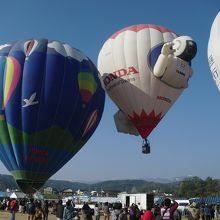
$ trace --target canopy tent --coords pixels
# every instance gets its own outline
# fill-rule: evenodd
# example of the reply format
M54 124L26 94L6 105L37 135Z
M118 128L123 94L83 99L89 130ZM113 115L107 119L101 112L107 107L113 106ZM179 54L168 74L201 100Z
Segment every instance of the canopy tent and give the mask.
M90 202L97 203L105 203L106 202L111 203L115 203L119 202L119 201L118 197L91 197L90 200Z
M6 193L4 192L0 192L0 198L2 198L6 197Z
M96 203L106 203L104 202L114 203L119 202L119 201L118 197L107 197L91 196L69 196L62 199L65 201L71 200L75 203L81 203L85 202Z
M192 202L196 202L198 204L202 204L215 205L219 205L220 203L220 196L218 195L214 196L202 197L191 198L189 199L190 205ZM165 197L161 197L156 201L155 202L155 203L160 205L164 201Z
M161 205L163 202L165 198L166 197L158 197L160 198L156 198L158 199L153 202L156 204Z
M10 192L6 192L0 191L0 198L10 197L12 193Z
M41 200L45 199L44 198L43 195L39 192L37 192L33 194L34 199Z
M218 195L215 196L201 197L189 199L190 203L195 202L201 204L215 205L219 205L220 203L220 196Z
M25 198L27 198L27 195L21 192L13 192L10 196L10 198L20 199Z

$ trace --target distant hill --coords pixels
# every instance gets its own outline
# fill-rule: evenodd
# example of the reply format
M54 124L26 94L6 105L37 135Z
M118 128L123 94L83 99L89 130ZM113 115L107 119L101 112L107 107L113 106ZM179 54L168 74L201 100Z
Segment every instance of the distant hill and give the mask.
M12 176L8 175L1 175L0 173L0 190L3 191L4 191L8 188L13 189L17 188L17 185Z
M49 180L45 183L44 187L45 187L49 186L54 188L58 190L59 191L61 191L65 189L71 189L75 190L75 191L79 189L84 190L88 190L90 185L85 183L75 182L60 180Z
M153 182L153 181L140 180L134 179L136 180L129 179L131 180L116 180L102 181L95 183L90 184L86 183L75 182L60 180L49 180L45 183L44 187L50 186L58 190L59 191L61 191L68 188L75 190L75 191L79 189L82 190L93 191L91 190L102 191L100 190L109 191L116 191L120 192L124 191L136 193L134 192L148 192L153 190L157 190L162 191L171 192L176 189L179 185L180 182L166 183ZM14 189L18 188L17 185L12 176L8 175L1 175L0 173L0 191L4 191L8 188L10 189Z
M157 177L153 178L148 177L144 178L144 180L150 182L163 183L167 183L180 182L186 179L192 178L192 176L190 175L186 175L188 176L183 176L168 178L161 178Z
M75 190L80 189L88 189L89 184L75 182L59 180L49 180L45 183L44 187L45 187L49 186L54 188L60 191L64 189L70 188ZM18 189L18 187L14 179L11 175L6 175L0 174L0 191L5 191L7 188L12 189Z

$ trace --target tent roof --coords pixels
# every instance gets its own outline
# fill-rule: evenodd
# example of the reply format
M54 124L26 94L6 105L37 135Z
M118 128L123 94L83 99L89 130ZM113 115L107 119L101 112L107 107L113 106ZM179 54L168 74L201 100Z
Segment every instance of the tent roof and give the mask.
M218 195L215 196L201 197L189 199L190 201L190 203L195 202L201 204L215 205L220 204L220 196Z
M11 197L9 196L13 193L9 192L6 192L0 191L0 198L9 197Z
M25 194L21 192L13 192L10 197L11 198L19 199L22 198L26 198L27 197L26 194Z

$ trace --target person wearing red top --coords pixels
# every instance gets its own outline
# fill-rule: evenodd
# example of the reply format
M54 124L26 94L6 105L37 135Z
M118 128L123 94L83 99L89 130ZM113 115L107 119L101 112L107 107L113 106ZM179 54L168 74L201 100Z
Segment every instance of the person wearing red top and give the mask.
M176 209L177 209L178 205L178 204L174 199L172 203L171 204L171 200L168 198L167 197L164 201L164 205L160 210L160 214L162 218L162 220L173 220L173 214Z
M10 202L10 220L15 220L15 214L16 212L18 207L18 203L17 203L16 199L13 198Z
M152 211L151 212L151 208L148 207L144 214L143 216L142 214L141 220L153 220L154 219L154 215Z

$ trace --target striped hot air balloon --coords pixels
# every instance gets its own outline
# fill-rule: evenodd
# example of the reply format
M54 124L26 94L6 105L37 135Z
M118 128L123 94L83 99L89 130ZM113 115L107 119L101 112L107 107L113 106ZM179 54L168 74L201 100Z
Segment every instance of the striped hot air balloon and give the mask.
M105 93L101 85L98 71L95 66L88 57L78 50L65 43L43 39L20 40L11 44L0 45L0 154L0 158L7 169L11 172L22 191L27 193L31 193L37 190L44 184L47 179L55 173L79 151L89 139L94 132L100 121L104 107Z

